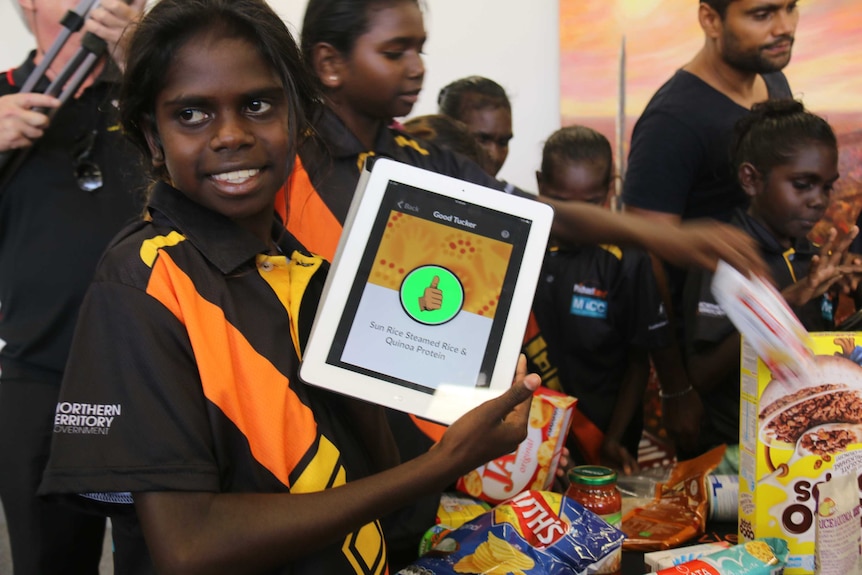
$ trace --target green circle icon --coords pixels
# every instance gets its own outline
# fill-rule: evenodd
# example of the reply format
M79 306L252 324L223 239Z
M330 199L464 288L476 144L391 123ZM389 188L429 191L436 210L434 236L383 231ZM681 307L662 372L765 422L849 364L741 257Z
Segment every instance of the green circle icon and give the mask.
M420 323L428 325L440 325L452 320L462 309L464 301L464 290L460 280L454 273L444 267L433 265L424 265L416 268L409 272L402 282L400 289L400 298L403 309L411 318Z

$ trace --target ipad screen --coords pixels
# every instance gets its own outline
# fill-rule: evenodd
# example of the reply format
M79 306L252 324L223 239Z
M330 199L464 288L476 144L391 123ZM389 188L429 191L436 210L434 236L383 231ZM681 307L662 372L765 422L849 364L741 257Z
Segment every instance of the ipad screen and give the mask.
M504 328L531 221L390 180L353 284L326 362L432 394L440 384L486 387L490 379Z

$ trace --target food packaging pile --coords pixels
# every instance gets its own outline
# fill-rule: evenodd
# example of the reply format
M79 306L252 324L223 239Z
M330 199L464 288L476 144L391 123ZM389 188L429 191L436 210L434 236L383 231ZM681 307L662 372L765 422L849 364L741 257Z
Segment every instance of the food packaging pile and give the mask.
M546 491L525 491L438 539L430 550L414 564L399 571L399 575L509 574L520 575L583 575L602 572L613 572L619 569L619 554L613 553L621 547L624 534L571 499L560 494Z

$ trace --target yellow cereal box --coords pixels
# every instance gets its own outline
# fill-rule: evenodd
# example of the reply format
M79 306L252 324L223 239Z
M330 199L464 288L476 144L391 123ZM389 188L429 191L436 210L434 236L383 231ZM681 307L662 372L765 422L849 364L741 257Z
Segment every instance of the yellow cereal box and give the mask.
M556 391L541 386L535 393L532 399L527 437L514 452L490 462L461 477L456 483L456 489L494 504L504 501L527 489L547 490L553 483L560 456L570 429L576 399Z
M741 384L739 534L743 541L766 537L777 537L788 541L789 553L785 570L786 575L809 574L814 573L817 486L831 478L832 474L860 474L862 468L862 332L811 333L811 344L815 355L813 367L802 381L792 384L775 379L747 341L743 341L741 363Z

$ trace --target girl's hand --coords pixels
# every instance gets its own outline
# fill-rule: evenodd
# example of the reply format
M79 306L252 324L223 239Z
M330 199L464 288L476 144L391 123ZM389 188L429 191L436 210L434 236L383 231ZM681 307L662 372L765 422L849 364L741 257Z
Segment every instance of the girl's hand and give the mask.
M449 427L435 448L448 452L447 461L451 461L453 470L457 475L461 475L492 460L512 452L526 437L532 393L541 385L541 380L537 374L526 374L526 358L522 354L519 358L512 387L501 396L483 403L460 418Z
M810 266L808 275L782 291L782 295L791 306L801 307L813 299L820 296L839 282L844 276L862 273L862 266L848 266L844 265L848 250L851 243L858 233L858 228L854 226L847 235L839 239L836 228L829 229L827 240L820 249L819 254L813 257Z
M662 423L673 443L682 451L690 453L696 450L702 425L704 408L699 394L694 388L691 392L673 397L662 398Z
M843 275L839 283L843 292L847 295L851 295L856 293L862 280L862 273L853 270L857 270L862 269L862 254L850 253L849 248L844 257L843 268L850 270ZM859 232L858 226L854 226L849 233L857 237Z
M639 472L640 468L637 461L625 447L619 443L617 439L606 436L601 447L601 456L604 464L616 469L622 470L623 474L628 475Z

